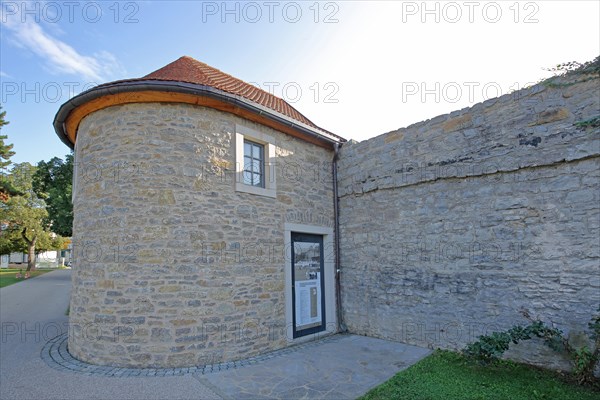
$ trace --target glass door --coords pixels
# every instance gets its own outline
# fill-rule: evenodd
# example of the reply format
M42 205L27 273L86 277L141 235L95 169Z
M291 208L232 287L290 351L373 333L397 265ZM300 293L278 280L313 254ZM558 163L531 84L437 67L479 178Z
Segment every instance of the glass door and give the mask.
M295 338L307 335L325 330L324 271L323 248L323 237L319 235L291 233L292 245L291 253L292 259L292 280L293 336Z

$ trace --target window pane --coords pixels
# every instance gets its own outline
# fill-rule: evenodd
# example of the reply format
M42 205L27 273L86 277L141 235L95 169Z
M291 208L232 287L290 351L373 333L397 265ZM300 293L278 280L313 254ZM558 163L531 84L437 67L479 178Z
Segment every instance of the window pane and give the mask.
M260 186L260 175L258 174L253 174L253 180L252 184L255 186Z
M249 142L245 141L244 144L244 155L247 156L251 156L252 153L251 152L252 145Z
M263 160L263 146L259 145L255 145L254 147L253 156L255 158L257 158Z
M260 162L257 160L253 160L252 163L251 168L252 172L259 174L261 173Z
M248 185L252 185L252 173L248 171L245 170L243 173L243 183Z

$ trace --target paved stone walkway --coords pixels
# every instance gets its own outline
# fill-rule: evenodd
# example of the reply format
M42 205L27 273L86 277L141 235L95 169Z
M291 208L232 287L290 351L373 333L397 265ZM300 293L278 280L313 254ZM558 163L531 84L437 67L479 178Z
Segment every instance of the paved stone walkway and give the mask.
M0 321L2 328L0 346L0 399L232 399L354 399L429 354L429 350L383 340L353 335L337 335L233 363L228 363L190 368L162 369L137 369L100 367L81 362L71 357L66 348L66 330L59 332L68 322L65 312L68 305L70 282L70 271L56 271L4 288L0 289Z
M133 377L161 377L191 375L196 377L224 399L352 399L364 394L366 390L388 379L398 371L407 367L429 354L429 350L377 339L354 335L334 335L315 341L235 362L185 368L140 369L96 366L75 359L67 352L67 334L61 334L47 343L42 350L41 357L50 367L60 370L87 375L122 378Z
M429 350L373 338L353 335L338 335L329 340L322 340L280 357L274 357L258 363L252 366L229 370L203 376L201 380L209 383L215 392L228 399L354 399L393 376L397 372L413 364L430 353Z

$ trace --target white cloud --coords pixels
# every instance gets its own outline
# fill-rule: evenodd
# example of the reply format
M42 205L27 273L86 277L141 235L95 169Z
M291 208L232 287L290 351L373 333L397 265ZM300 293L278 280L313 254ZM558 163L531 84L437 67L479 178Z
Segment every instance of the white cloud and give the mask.
M86 56L79 53L70 45L52 36L39 24L33 21L22 22L17 18L10 18L12 16L2 15L3 26L12 32L12 41L20 47L25 48L42 58L52 72L63 73L77 75L88 80L102 81L115 72L122 69L116 59L111 53L104 51L99 52L91 56Z

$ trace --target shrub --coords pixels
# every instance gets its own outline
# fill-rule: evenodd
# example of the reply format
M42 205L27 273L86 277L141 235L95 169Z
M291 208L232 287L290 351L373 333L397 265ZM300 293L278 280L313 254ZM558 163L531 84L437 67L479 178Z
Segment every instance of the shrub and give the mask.
M597 315L593 316L588 326L591 332L590 336L594 341L594 349L592 350L585 346L578 348L573 347L561 330L547 325L542 320L535 320L525 327L518 325L511 328L504 332L494 332L490 335L480 336L478 341L468 344L463 351L464 354L485 363L492 362L499 359L509 347L511 343L516 343L536 337L543 339L544 343L557 352L565 351L570 357L573 368L573 373L579 384L595 382L594 371L600 360L600 306Z

